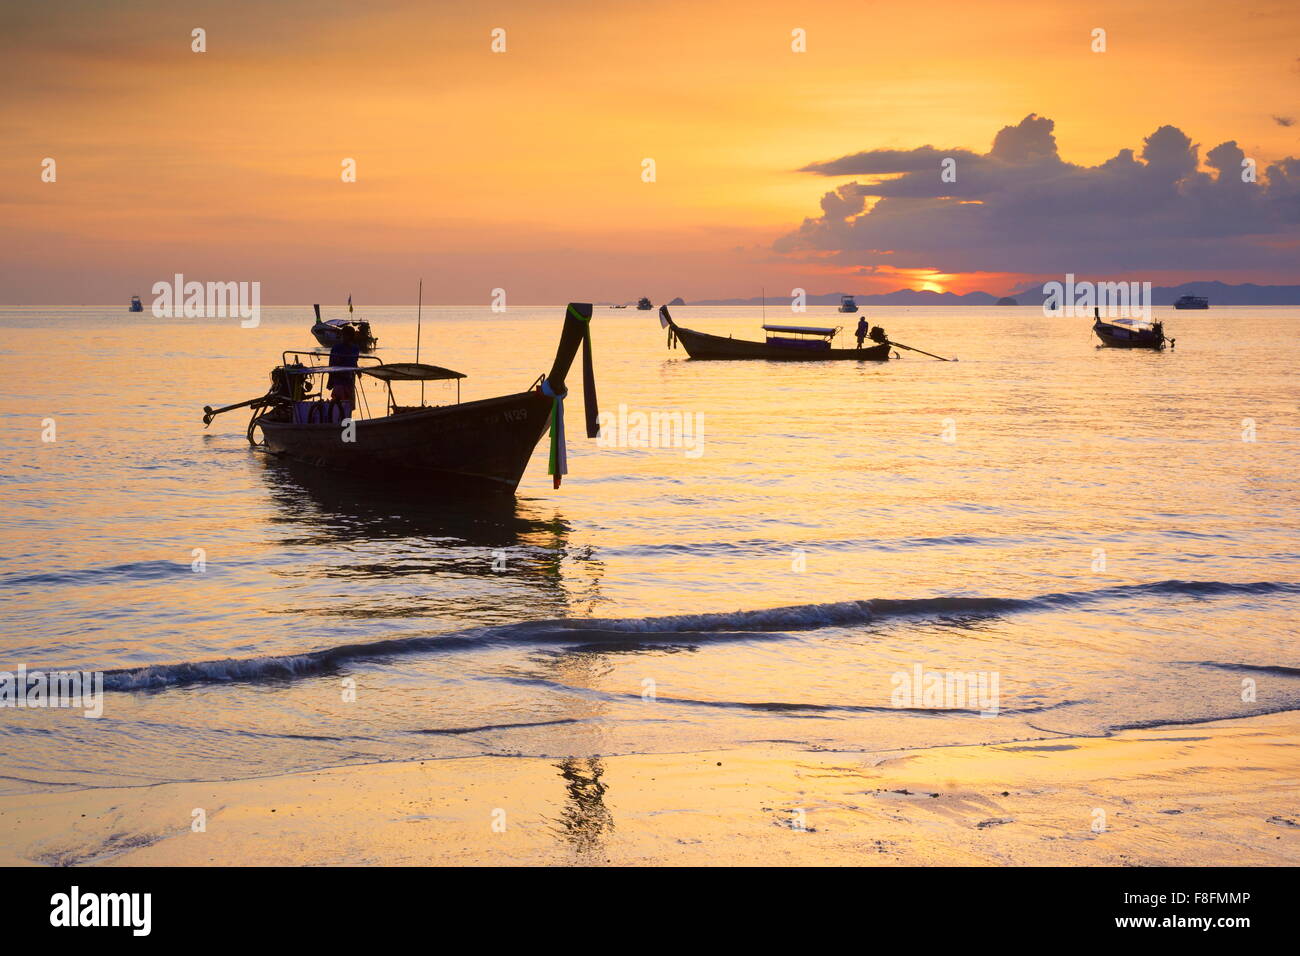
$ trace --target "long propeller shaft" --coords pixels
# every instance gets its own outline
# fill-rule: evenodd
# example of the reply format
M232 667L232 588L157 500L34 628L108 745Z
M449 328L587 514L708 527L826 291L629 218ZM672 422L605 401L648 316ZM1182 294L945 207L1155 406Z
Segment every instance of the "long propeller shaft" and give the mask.
M205 406L204 409L203 421L205 426L209 425L213 418L217 415L230 411L268 401L272 397L268 394L238 403L214 409L210 406Z
M912 347L889 339L889 344L895 347L915 352L943 361L957 361L957 358L947 358Z

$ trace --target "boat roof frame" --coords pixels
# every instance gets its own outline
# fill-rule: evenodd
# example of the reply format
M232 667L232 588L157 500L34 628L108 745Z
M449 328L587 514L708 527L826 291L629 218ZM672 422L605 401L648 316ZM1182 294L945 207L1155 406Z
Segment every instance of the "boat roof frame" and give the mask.
M346 373L366 375L385 382L404 381L437 381L467 378L464 373L438 366L429 365L422 363L397 363L385 364L381 362L371 366L347 366L286 364L281 367L286 374L299 375Z
M1153 330L1156 324L1161 324L1161 320L1157 318L1146 319L1129 317L1121 317L1109 318L1095 317L1095 322L1104 325L1117 326L1132 330Z
M841 332L842 326L832 327L834 328L773 325L763 324L762 329L767 332L774 332L809 335L815 335L830 338Z

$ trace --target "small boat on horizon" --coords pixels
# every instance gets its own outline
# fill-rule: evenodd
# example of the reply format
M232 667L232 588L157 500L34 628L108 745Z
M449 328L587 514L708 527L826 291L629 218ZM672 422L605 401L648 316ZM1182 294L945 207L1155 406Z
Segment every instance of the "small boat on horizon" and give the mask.
M1179 310L1189 310L1208 309L1209 305L1208 297L1186 294L1181 296L1174 302L1173 307Z
M662 326L670 329L669 340L670 347L679 341L691 359L761 359L791 361L843 360L884 361L889 359L893 345L881 330L873 345L864 348L834 349L831 343L840 328L769 325L761 326L768 335L765 342L737 339L699 332L677 326L665 305L659 311Z
M316 322L311 328L312 335L323 348L331 348L340 343L345 328L351 329L354 337L354 341L363 353L372 353L377 346L377 339L372 333L370 324L364 320L351 318L345 319L321 320L320 304L313 304Z
M642 297L638 300L636 308L639 310L650 310L654 307L651 301L648 297Z
M1167 344L1172 350L1175 340L1171 338L1166 338L1162 322L1145 323L1135 319L1119 318L1112 321L1104 321L1100 318L1099 309L1094 309L1094 321L1093 330L1102 343L1102 347L1125 348L1141 348L1159 351Z
M318 467L386 478L407 475L437 487L468 491L513 494L540 438L549 428L552 438L549 471L557 488L567 470L563 410L567 375L580 345L584 350L584 401L588 437L596 437L598 417L590 344L591 304L569 303L551 372L539 376L527 391L462 403L459 382L465 375L452 369L412 362L386 364L372 355L369 364L350 366L311 365L321 353L289 350L282 353L280 365L271 370L271 389L262 397L220 408L204 407L205 427L218 414L248 406L252 411L246 436L251 446L259 445L254 433L260 430L263 444L270 452ZM399 403L392 392L394 383L432 382L456 381L458 390L454 404L436 405ZM356 376L352 399L325 398L327 377ZM372 416L361 379L383 383L383 412Z
M838 312L843 313L856 313L859 309L854 297L851 295L842 295L840 304L838 308Z
M129 311L135 313L139 313L143 311L143 307L141 299L139 295L132 295L129 306Z

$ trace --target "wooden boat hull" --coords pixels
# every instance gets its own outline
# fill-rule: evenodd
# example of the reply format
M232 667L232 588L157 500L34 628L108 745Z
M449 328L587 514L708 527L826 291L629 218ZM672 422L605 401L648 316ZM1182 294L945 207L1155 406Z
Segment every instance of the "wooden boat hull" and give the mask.
M812 361L835 360L880 361L889 360L891 347L889 343L877 344L861 349L821 349L785 348L762 342L743 340L703 333L675 326L676 337L691 359L729 360L740 359L756 359L786 361Z
M1104 346L1116 348L1162 350L1167 342L1164 336L1148 329L1130 329L1105 323L1099 321L1094 323L1093 330Z
M513 493L540 438L548 429L553 399L536 390L467 403L416 410L375 419L361 419L354 422L355 441L345 442L340 424L299 424L276 420L275 413L259 417L254 424L261 429L268 450L315 466L368 474L416 476L436 484L489 492Z

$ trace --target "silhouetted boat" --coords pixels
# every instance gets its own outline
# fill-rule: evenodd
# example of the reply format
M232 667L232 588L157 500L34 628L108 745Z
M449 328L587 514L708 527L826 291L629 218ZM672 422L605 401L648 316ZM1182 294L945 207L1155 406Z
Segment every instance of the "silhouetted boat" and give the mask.
M651 300L647 297L641 297L638 301L636 306L638 310L649 310L653 308Z
M859 308L853 296L849 295L842 295L840 304L838 308L838 312L843 313L857 313Z
M316 303L313 307L315 314L316 322L311 328L312 336L325 348L332 348L339 343L343 328L352 328L355 343L363 353L372 352L377 345L377 338L372 334L370 325L367 321L353 318L346 319L322 320L320 316L320 306Z
M1208 297L1187 294L1179 297L1174 303L1174 308L1179 310L1198 309L1208 309L1209 305Z
M1175 341L1165 336L1162 321L1146 324L1134 319L1119 318L1111 322L1103 322L1099 315L1099 310L1095 308L1093 330L1105 346L1119 348L1142 348L1156 350L1162 350L1167 343L1172 349Z
M248 440L255 445L254 433L260 429L266 449L315 466L381 476L414 475L428 482L468 489L513 493L540 437L550 428L552 435L550 470L557 488L567 468L563 423L564 382L580 344L584 347L584 400L589 438L597 434L597 410L589 334L592 305L573 303L567 307L565 322L552 368L527 391L465 403L459 402L459 371L411 362L386 364L371 356L374 364L358 366L303 365L299 356L317 357L315 353L285 351L281 365L271 371L272 388L264 397L218 409L205 408L205 426L215 414L250 405L254 411L248 427ZM323 388L311 391L315 376L351 374L385 382L387 403L384 415L357 417L350 403L323 399ZM397 404L392 383L457 380L457 403L440 406Z
M659 309L662 326L670 329L670 347L675 341L680 343L691 359L759 359L793 361L842 360L879 361L889 360L892 345L888 340L860 349L837 349L831 347L831 339L839 332L838 328L766 325L762 327L769 335L764 342L737 339L699 332L677 326L665 305Z
M138 313L143 311L143 307L141 299L139 295L133 295L131 298L129 308L130 312Z

